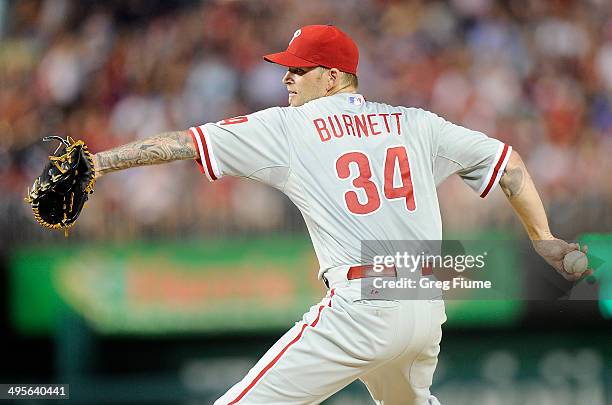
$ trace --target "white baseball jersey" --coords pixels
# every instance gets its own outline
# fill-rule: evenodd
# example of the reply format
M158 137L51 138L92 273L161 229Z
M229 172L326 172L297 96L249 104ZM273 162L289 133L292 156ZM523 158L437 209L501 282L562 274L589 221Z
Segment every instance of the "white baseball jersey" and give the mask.
M473 190L485 198L497 183L510 156L512 148L482 134L450 123L432 113L420 109L399 107L365 101L361 95L344 93L314 100L299 107L272 108L249 115L189 128L199 152L201 169L211 181L226 175L250 178L272 186L282 191L298 206L304 217L320 263L320 275L324 273L330 288L326 296L270 348L245 377L228 390L215 404L317 404L357 378L362 379L376 403L395 404L440 404L429 392L440 348L441 325L446 320L442 300L364 300L359 279L347 280L346 271L350 265L370 264L362 251L362 241L378 241L375 254L394 253L393 240L441 240L442 233L436 186L451 174L458 173Z
M301 211L307 225L320 265L319 275L338 266L362 264L361 241L412 240L442 240L442 230L436 186L455 172L484 199L498 182L511 153L511 147L483 134L451 123L428 111L365 101L360 94L343 93L317 99L298 107L274 107L248 115L189 128L199 151L201 169L212 182L226 175L250 178L277 188L287 195Z

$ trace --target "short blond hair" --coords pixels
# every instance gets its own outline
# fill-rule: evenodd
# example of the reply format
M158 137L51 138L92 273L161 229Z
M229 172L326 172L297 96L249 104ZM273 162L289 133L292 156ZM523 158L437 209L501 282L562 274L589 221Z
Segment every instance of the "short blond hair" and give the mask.
M351 73L343 72L342 79L341 79L343 84L353 86L351 87L358 88L358 77Z
M340 71L342 74L340 80L342 85L345 86L351 86L355 88L356 90L358 87L358 80L357 76L351 73ZM331 69L321 66L317 66L320 70L320 77L322 76L324 72L329 70Z

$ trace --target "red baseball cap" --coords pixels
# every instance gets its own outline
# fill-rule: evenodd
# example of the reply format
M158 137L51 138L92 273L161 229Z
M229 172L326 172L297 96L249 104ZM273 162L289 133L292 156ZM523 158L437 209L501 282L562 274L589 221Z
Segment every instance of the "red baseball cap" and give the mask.
M312 25L302 27L295 32L286 51L263 56L266 61L289 67L311 67L322 66L328 68L336 68L342 71L356 75L359 56L358 48L352 39L346 34L336 27L331 25Z

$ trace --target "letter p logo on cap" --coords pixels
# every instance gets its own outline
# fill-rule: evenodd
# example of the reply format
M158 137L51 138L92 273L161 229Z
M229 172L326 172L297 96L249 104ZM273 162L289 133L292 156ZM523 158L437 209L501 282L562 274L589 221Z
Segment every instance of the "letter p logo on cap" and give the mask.
M301 29L297 29L293 35L292 39L290 40L289 45L291 45L291 44L295 38L299 36L301 33L302 32Z

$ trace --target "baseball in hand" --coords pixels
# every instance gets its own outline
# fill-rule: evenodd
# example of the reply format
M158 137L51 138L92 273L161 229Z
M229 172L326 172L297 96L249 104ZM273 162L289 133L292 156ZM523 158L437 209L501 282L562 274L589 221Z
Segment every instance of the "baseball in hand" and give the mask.
M565 255L563 262L564 268L566 272L571 273L582 273L586 270L588 266L588 262L586 254L578 250L574 250Z

